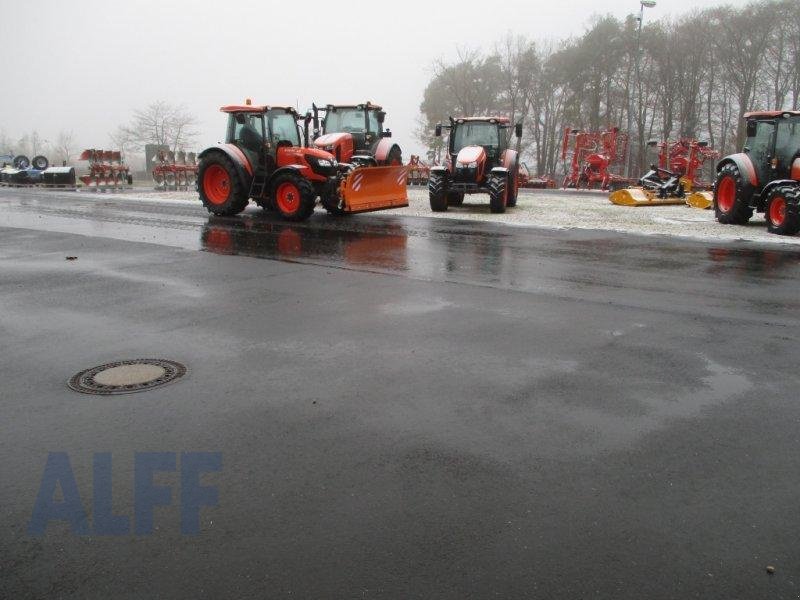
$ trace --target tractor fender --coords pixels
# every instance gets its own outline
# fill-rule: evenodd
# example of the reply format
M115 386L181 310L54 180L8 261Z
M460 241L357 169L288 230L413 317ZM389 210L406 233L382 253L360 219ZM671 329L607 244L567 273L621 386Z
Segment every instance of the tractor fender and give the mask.
M291 173L299 175L304 178L309 179L309 174L314 173L309 166L293 164L276 169L270 176L270 181L281 175L287 173Z
M198 155L198 161L215 152L219 152L223 153L229 157L233 163L240 181L244 188L249 190L253 174L252 166L244 153L239 148L232 144L218 144L218 145L207 148Z
M749 183L750 187L754 190L758 187L758 180L755 168L749 156L745 153L731 155L726 157L719 162L716 167L716 171L719 172L726 164L733 164L739 169L740 173L747 178L745 183Z
M396 147L400 150L398 145L393 143L390 138L382 138L374 145L374 155L375 159L379 165L386 162L392 149Z
M508 175L510 171L508 168L504 167L495 167L491 169L491 174L494 175L502 176L506 176Z
M776 180L772 181L764 187L760 194L760 198L765 201L773 190L778 187L787 185L792 186L797 186L798 181L791 179L785 179L781 180Z
M515 150L507 149L502 153L501 160L501 165L505 168L512 172L516 171L515 167L519 168L518 167L518 154Z

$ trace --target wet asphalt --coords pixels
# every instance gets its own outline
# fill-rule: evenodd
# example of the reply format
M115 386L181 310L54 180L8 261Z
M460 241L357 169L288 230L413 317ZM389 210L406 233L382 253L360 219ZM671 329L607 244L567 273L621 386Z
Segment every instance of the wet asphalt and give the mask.
M800 253L777 246L698 242L590 231L558 231L374 214L335 218L317 212L308 223L287 224L254 208L237 218L210 218L200 206L169 202L78 197L74 194L0 190L0 475L0 598L227 598L568 599L799 598L800 592L800 408L797 371ZM158 472L153 481L172 490L171 506L155 508L151 535L75 535L66 523L52 520L43 536L30 536L28 527L49 452L66 452L91 524L93 516L93 454L113 454L113 513L134 518L136 453L220 452L223 469L202 475L202 484L218 489L218 505L201 509L199 535L181 535L180 472ZM166 358L188 366L184 380L140 394L109 397L74 394L66 379L83 368L135 357Z

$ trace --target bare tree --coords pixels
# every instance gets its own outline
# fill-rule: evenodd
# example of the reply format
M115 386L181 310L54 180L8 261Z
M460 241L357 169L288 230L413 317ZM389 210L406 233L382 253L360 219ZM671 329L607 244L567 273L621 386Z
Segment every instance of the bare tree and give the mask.
M59 132L54 149L55 157L57 161L70 162L74 149L74 132L70 130L63 130Z
M174 105L165 101L156 101L144 108L134 111L133 119L129 125L121 126L110 135L112 141L122 149L139 150L146 144L164 145L170 148L173 152L191 145L197 137L196 127L198 122L195 116L188 112L184 105Z

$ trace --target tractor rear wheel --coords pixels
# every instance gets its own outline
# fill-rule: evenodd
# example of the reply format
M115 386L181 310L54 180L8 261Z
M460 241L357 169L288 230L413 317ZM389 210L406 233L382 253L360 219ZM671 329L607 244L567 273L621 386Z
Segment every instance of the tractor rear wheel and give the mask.
M494 175L489 178L487 185L489 190L490 202L490 211L493 213L504 213L506 208L508 195L507 178L506 176L500 176Z
M447 191L447 201L448 205L456 206L460 206L463 204L465 193L464 192L454 191Z
M794 186L782 186L773 190L767 198L765 215L769 232L780 235L793 235L800 231L800 222L797 213L789 210L789 199L793 196L792 192L796 189Z
M294 173L284 173L277 176L273 182L271 196L277 210L283 218L293 221L304 221L313 213L316 201L316 195L312 184L306 179Z
M447 211L448 205L447 183L446 176L441 173L431 173L428 184L430 206L432 211L437 212L442 212Z
M201 201L210 213L220 216L228 216L238 214L245 209L249 201L248 194L241 182L231 159L221 152L213 152L201 160L198 172L198 188Z
M720 171L716 179L714 190L714 208L717 221L723 224L734 224L745 225L753 215L753 208L748 204L749 198L745 197L743 176L735 164L726 164Z

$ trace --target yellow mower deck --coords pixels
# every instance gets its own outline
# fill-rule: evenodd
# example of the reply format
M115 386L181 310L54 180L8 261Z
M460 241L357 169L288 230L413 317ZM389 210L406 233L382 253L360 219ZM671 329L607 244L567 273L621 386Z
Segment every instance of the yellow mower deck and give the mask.
M709 209L713 207L713 192L707 191L700 191L690 194L686 200L686 204L692 208L701 209Z
M389 166L387 167L364 167L353 170L342 183L340 190L344 203L344 211L348 213L356 213L403 207L408 206L407 185L407 180L409 168L405 166Z
M686 203L686 198L669 198L663 199L654 194L647 191L642 188L624 188L611 193L608 199L615 205L632 207L670 205L682 205Z

